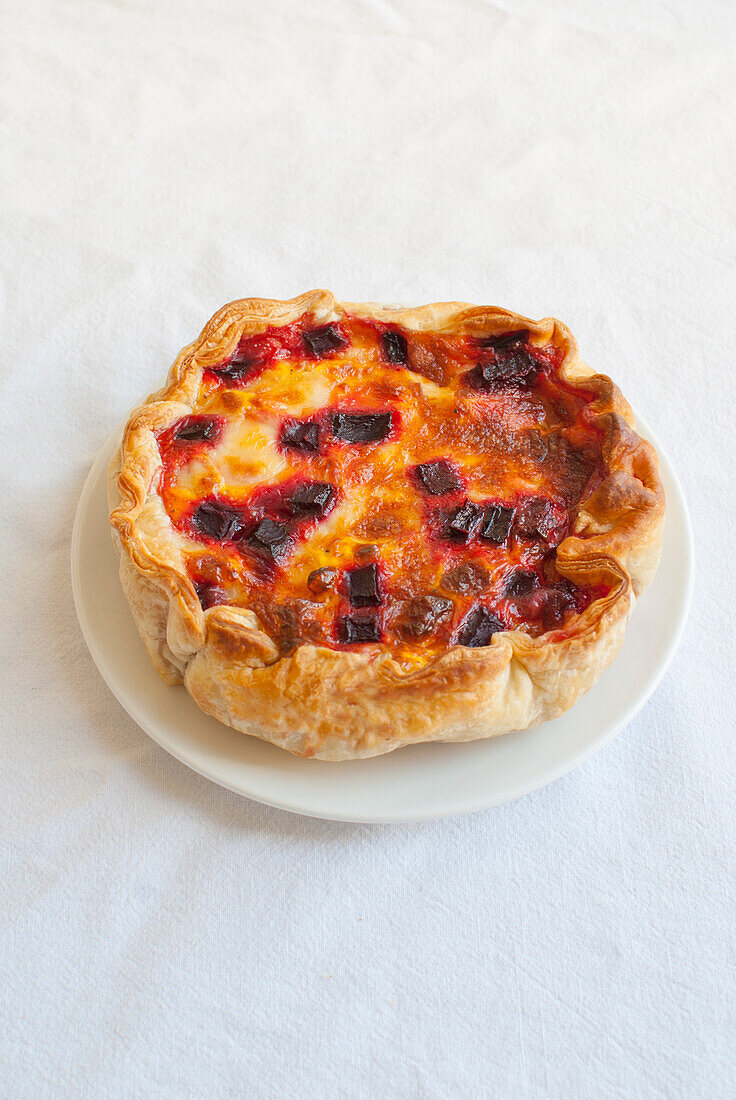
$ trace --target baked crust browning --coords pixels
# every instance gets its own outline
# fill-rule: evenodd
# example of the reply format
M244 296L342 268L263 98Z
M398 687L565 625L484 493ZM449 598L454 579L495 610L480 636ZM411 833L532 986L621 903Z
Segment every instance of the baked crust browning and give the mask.
M132 413L109 471L110 520L120 560L121 582L143 641L160 674L168 683L183 683L201 709L240 731L267 740L302 756L336 760L371 756L417 742L474 740L534 726L563 713L594 683L619 650L635 599L653 577L659 559L665 499L653 447L636 434L631 410L614 384L605 376L593 374L580 359L574 339L564 325L550 318L537 322L505 310L454 302L409 308L337 302L328 291L314 291L287 301L243 299L222 308L174 362L165 385ZM406 359L419 396L436 393L457 375L454 341L485 341L523 331L531 349L554 350L556 378L585 408L586 423L599 441L601 475L587 482L581 473L578 495L570 499L570 522L554 553L555 577L591 595L576 609L543 628L500 629L481 643L456 644L457 632L433 648L404 634L396 644L342 645L319 635L284 642L265 597L242 605L204 601L191 576L191 518L172 516L160 441L182 419L201 415L202 381L231 361L244 340L308 316L314 355L340 356L341 324L361 320L410 337L408 350L395 335L384 345L390 364ZM498 422L487 429L511 451L521 472L544 467L549 447L569 447L565 437L551 432L506 432ZM424 469L421 486L430 505L454 481L446 469ZM483 586L483 570L453 572L454 592L474 584L472 601ZM462 436L470 448L487 446L486 428L479 419ZM381 390L389 404L401 396L401 378L388 369ZM391 513L362 519L361 537L381 523L390 538ZM375 419L361 429L370 440L395 428ZM238 391L224 388L217 409L238 408ZM304 428L290 436L308 451L315 441ZM199 455L201 485L210 477L207 456ZM266 536L274 553L281 537L277 524ZM452 463L452 437L448 434L443 450ZM198 427L188 422L183 438L197 436ZM355 431L343 418L333 430ZM237 476L252 476L242 461ZM310 498L301 496L299 508L310 508ZM441 440L442 423L432 433Z

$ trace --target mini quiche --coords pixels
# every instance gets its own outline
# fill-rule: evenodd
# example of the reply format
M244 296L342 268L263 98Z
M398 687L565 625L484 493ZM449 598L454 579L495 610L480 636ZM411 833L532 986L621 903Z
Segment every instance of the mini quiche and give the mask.
M110 518L123 588L144 643L160 675L171 684L183 683L201 709L243 733L262 738L301 756L334 761L371 756L421 741L471 741L533 726L561 715L593 684L617 653L636 598L651 580L658 564L665 506L656 453L635 431L631 409L610 379L588 370L567 327L553 319L534 321L502 309L452 302L409 308L338 302L328 291L314 291L287 301L246 298L223 307L175 361L165 386L132 413L109 472Z

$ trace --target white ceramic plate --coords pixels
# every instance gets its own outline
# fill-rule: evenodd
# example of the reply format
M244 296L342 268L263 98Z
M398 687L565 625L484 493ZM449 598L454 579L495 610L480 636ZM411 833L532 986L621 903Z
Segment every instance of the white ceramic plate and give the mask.
M90 652L108 686L133 719L170 754L208 778L252 799L294 812L331 819L370 822L412 821L476 811L519 797L559 778L600 748L631 720L655 689L669 665L684 626L691 595L693 568L692 538L685 500L669 461L658 446L668 506L661 568L635 609L621 653L601 679L566 715L537 729L471 743L418 745L372 759L339 763L300 759L271 745L240 734L200 712L183 687L169 687L159 679L140 640L117 577L117 563L107 523L106 468L121 432L116 431L98 456L87 479L78 506L72 540L72 580L79 621Z

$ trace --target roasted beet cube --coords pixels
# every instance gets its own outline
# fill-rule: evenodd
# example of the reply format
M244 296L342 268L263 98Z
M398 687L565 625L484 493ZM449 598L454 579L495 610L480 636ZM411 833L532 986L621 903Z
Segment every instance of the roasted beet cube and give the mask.
M279 440L282 446L290 448L315 452L319 451L320 433L319 423L312 421L298 421L290 420L284 422L281 429Z
M367 565L352 569L347 572L346 579L347 596L351 604L356 607L378 606L381 602L378 567L375 562Z
M466 501L447 516L446 533L453 541L466 542L475 532L483 518L483 509L472 501Z
M528 336L528 330L520 331L487 338L481 341L483 349L479 363L467 376L467 380L471 386L485 392L503 391L510 388L527 386L533 383L541 368L526 343Z
M404 602L398 615L394 622L394 628L401 638L408 639L418 639L427 637L435 633L443 623L447 622L452 616L454 606L451 600L435 595L428 595L415 597Z
M264 517L249 537L248 542L252 548L259 552L275 557L279 549L286 539L286 529L284 525L275 521L268 517Z
M493 634L505 630L504 624L489 610L481 605L476 605L467 615L460 625L457 636L457 644L466 647L477 648L486 646L490 644Z
M545 498L531 498L518 508L516 520L516 530L518 534L531 538L539 536L546 539L558 524L553 503Z
M527 595L532 592L539 582L536 574L532 572L524 570L516 570L507 577L504 584L503 593L505 597L516 599Z
M527 341L529 337L529 330L523 329L482 338L480 342L483 347L490 348L496 352L503 352L514 346L523 346Z
M453 467L446 460L437 460L420 464L415 469L417 479L423 491L430 495L442 495L460 489L462 484L459 476Z
M252 354L240 354L236 351L232 359L226 364L211 368L212 372L221 378L232 381L241 381L245 379L262 365L262 361L259 357Z
M195 442L216 442L221 434L221 422L217 416L190 416L180 419L173 437L178 441Z
M220 587L206 582L195 584L196 592L203 610L227 602L227 595Z
M482 528L480 533L482 538L497 545L505 542L509 534L514 514L513 509L500 505L491 505L485 509Z
M332 415L332 431L335 438L351 443L366 443L378 441L385 438L389 434L391 427L391 413L353 413L339 412Z
M544 630L552 630L562 625L565 617L569 612L575 609L575 598L565 583L543 590L544 597L542 615Z
M333 497L334 490L331 484L323 482L307 482L298 486L287 500L287 509L293 516L313 516L324 515Z
M303 333L304 344L309 354L315 358L324 358L346 346L348 341L336 324L331 324L308 330Z
M406 364L408 360L408 354L407 341L406 337L399 333L394 331L387 331L382 334L381 339L383 352L387 360L393 364Z
M349 615L339 618L338 629L340 641L346 644L377 642L381 640L381 629L380 622L377 616L360 616Z
M245 523L242 512L235 506L215 500L208 500L201 503L191 517L192 526L200 533L220 541L236 538L243 531Z
M539 371L539 366L527 349L520 348L482 361L479 365L484 385L488 390L504 389L514 386L531 384Z

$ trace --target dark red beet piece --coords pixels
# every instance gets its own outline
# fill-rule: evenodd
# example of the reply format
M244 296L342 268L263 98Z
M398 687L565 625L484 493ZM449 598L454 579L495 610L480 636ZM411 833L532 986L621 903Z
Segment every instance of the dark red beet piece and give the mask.
M394 331L387 331L382 334L381 339L383 351L386 359L393 364L406 364L408 360L408 350L406 337L401 334Z
M355 414L339 412L332 415L332 432L335 438L351 443L365 443L378 441L384 438L389 434L391 427L391 413L365 413Z
M527 341L529 337L529 330L523 329L497 335L484 337L479 341L483 347L490 348L495 352L503 352L512 347L517 346L523 346Z
M241 511L234 506L215 500L208 500L201 503L191 517L192 526L199 532L219 541L235 538L243 532L245 524L244 517Z
M523 536L532 537L540 536L545 539L551 534L557 524L552 502L545 498L531 498L517 509L516 527L517 533Z
M313 516L324 515L333 498L334 492L332 484L323 482L306 482L295 489L286 503L288 511L295 516Z
M222 427L219 418L212 416L189 416L181 419L173 436L177 441L196 442L216 442L221 435Z
M479 604L471 610L460 625L457 636L457 644L465 647L476 648L484 647L490 644L493 634L504 630L505 626L493 613Z
M503 593L504 597L515 598L522 597L532 592L539 582L536 574L525 570L516 570L507 577L504 584Z
M261 366L262 362L260 358L251 354L240 354L236 351L235 355L228 363L221 366L211 368L213 374L224 379L234 381L241 381Z
M514 513L513 509L499 505L493 505L486 508L483 519L483 525L481 531L481 538L498 545L506 541L512 524Z
M320 434L319 424L314 421L285 421L282 426L279 440L282 446L297 449L318 452L319 448Z
M420 464L415 469L417 479L423 491L430 495L441 495L458 490L462 484L458 475L451 465L444 460L437 460Z
M561 625L567 613L575 609L575 599L573 595L566 587L558 586L543 591L544 597L542 615L544 630L552 630Z
M483 516L483 509L478 505L470 501L466 502L450 513L447 521L446 532L448 536L455 541L467 541L479 526Z
M279 549L286 539L286 529L284 525L273 520L268 517L264 517L249 537L248 542L252 548L262 553L275 557Z
M381 640L381 629L379 619L373 616L358 616L348 615L340 618L338 626L340 641L346 644L377 642Z
M227 597L224 591L219 587L215 585L203 582L195 585L196 592L203 610L227 602Z
M348 341L336 325L332 324L308 330L303 333L303 339L307 352L315 358L324 358L346 346Z
M365 566L352 569L347 573L346 580L348 599L353 606L358 607L378 606L381 602L378 568L374 562Z
M494 358L480 363L470 374L470 383L476 388L487 392L502 391L513 387L531 385L539 371L539 366L528 352L522 349L500 359Z
M467 378L472 387L485 392L501 391L518 386L526 386L533 383L541 368L526 345L529 333L526 329L515 332L486 338L481 341L484 352L479 363L469 374Z

